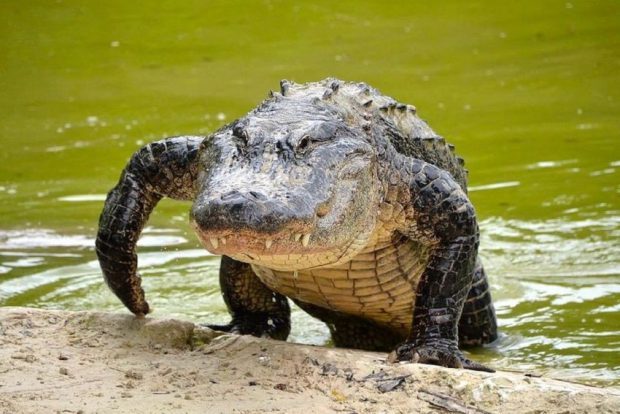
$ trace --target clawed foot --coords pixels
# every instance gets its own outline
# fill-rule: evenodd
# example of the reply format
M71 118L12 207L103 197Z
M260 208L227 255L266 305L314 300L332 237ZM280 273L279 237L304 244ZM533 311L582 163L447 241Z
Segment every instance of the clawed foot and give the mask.
M230 323L225 325L201 324L201 325L209 328L218 331L242 335L250 335L260 337L284 340L286 339L290 330L290 326L287 321L278 318L272 317L265 318L261 317L248 316L244 318L234 318Z
M205 324L207 323L198 324L201 326L217 331L229 333L233 333L240 334L240 326L236 325L231 322L231 323L225 325Z
M467 359L458 348L458 346L451 341L443 340L427 342L417 346L411 343L405 343L400 345L389 355L388 359L390 362L405 361L416 363L431 364L451 368L461 368L479 371L492 372L496 371L476 362Z
M241 335L250 335L258 337L272 338L271 337L272 332L264 327L259 325L249 326L246 324L235 323L233 320L230 324L223 325L203 324L202 326L204 326L214 330L224 332Z

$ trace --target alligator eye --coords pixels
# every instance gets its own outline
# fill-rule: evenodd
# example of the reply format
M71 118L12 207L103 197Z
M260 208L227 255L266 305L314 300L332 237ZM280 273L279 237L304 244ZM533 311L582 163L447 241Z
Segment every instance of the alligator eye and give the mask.
M307 149L310 145L312 140L308 135L304 135L299 141L296 148L298 152L303 152L307 150Z
M241 125L237 124L233 128L232 132L233 136L240 139L245 144L247 144L248 140L248 134L246 129Z

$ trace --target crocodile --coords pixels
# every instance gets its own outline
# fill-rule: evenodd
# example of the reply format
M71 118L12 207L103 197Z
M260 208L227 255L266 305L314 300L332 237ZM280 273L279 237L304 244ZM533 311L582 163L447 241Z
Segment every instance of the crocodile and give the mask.
M328 326L335 346L389 352L390 361L406 361L485 371L493 370L466 357L459 347L484 345L497 339L497 324L486 275L478 255L479 233L475 211L467 193L467 170L454 148L417 116L415 106L400 103L368 85L331 79L302 84L285 81L251 112L207 136L179 136L151 143L134 152L116 185L108 194L100 219L95 248L106 283L130 311L141 317L149 312L137 267L136 241L156 204L164 197L193 202L189 220L205 249L221 258L219 278L223 297L232 319L228 325L207 325L222 331L286 340L291 330L289 299Z

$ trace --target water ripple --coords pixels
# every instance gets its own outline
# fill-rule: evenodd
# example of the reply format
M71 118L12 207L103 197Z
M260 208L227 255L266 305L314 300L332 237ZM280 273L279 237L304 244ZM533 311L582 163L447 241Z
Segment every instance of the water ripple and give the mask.
M620 382L620 360L615 352L620 344L620 332L617 326L620 298L620 218L611 215L598 218L537 220L531 221L490 218L481 222L481 254L489 276L502 335L498 341L485 349L473 350L475 357L497 368L532 370L584 381L600 381L611 384ZM123 307L104 284L94 253L93 236L84 234L62 234L46 229L0 231L0 304L123 311ZM220 293L218 276L219 260L191 241L179 229L147 227L139 244L139 267L147 297L159 317L166 315L198 321L225 323L229 317ZM319 344L329 343L329 332L323 324L294 307L291 341Z

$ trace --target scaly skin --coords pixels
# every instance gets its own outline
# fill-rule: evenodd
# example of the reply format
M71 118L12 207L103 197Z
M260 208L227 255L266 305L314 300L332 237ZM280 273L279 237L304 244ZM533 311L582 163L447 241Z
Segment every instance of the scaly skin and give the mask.
M275 339L286 340L290 331L290 309L286 297L270 290L257 278L248 264L236 261L224 255L221 260L220 273L220 281L225 302L232 315L232 321L226 325L208 325L213 329L241 334L250 334L256 336L266 336Z
M149 312L149 306L144 297L140 276L137 272L136 242L151 212L161 198L167 197L179 200L191 200L195 197L194 184L198 174L196 162L198 147L205 137L177 137L149 144L134 154L122 174L119 183L108 195L99 223L99 228L96 243L96 252L107 284L131 312L142 317Z
M467 196L467 172L453 148L416 116L414 107L400 104L364 84L351 84L329 79L318 83L299 85L283 81L280 94L274 94L246 116L206 137L174 138L150 144L136 153L126 168L118 185L110 192L101 217L97 251L107 283L129 309L139 316L149 311L140 283L134 246L154 204L163 197L192 200L191 221L206 249L223 256L220 277L224 298L233 318L230 324L213 328L237 333L285 339L290 331L290 313L286 296L329 326L335 345L377 350L393 350L392 359L479 370L490 370L465 358L457 347L485 344L497 338L495 316L484 271L478 259L479 233L474 209Z

